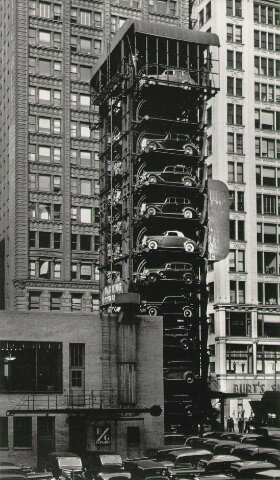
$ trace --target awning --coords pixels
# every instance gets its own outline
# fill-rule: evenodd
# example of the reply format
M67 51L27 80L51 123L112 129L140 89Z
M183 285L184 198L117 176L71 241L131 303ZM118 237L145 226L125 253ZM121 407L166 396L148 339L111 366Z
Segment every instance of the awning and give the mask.
M102 54L94 66L92 76L93 78L106 61L109 54L111 54L130 28L133 28L134 32L154 36L167 38L192 43L196 43L218 47L220 46L219 37L215 34L187 29L185 28L173 26L161 23L140 21L141 20L128 19L118 31L113 38L108 51Z

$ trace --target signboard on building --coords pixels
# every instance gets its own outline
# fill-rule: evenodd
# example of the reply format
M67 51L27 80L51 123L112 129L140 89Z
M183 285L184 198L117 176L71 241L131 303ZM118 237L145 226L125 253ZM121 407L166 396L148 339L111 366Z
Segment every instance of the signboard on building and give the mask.
M107 425L95 426L95 444L98 445L110 445L111 443L111 432L110 425L106 424Z
M208 179L208 227L209 231L208 240L208 259L211 261L219 261L224 259L228 256L229 250L229 193L226 185L223 181Z
M101 296L101 304L103 305L107 305L115 302L115 295L124 292L123 284L122 280L117 282L111 285L107 285L103 290Z

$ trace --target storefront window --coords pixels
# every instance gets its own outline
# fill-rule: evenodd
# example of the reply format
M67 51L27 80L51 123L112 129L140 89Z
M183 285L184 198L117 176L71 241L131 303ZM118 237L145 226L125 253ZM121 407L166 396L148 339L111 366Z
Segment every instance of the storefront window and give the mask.
M242 374L253 373L253 356L252 345L227 345L227 373Z

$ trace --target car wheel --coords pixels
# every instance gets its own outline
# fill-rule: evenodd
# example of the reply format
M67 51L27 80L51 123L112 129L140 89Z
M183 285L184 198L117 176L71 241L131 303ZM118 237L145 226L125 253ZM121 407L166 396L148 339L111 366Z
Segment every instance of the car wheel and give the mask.
M149 250L156 250L158 247L158 243L154 240L150 240L147 245Z
M193 384L195 379L195 377L193 373L191 372L185 372L184 375L184 380L189 384Z
M149 141L151 142L147 142L146 149L147 147L148 151L156 150L158 147L157 143L153 141Z
M155 307L149 307L148 310L148 314L151 316L156 316L158 312L157 308Z
M184 281L188 284L192 284L193 282L193 276L190 274L184 274L183 277Z
M194 252L194 245L191 243L190 242L186 242L184 245L185 251L190 253Z
M190 187L194 184L193 183L191 179L187 177L188 178L183 178L183 182L184 186L189 187Z
M156 273L152 273L148 275L148 278L149 282L155 283L153 282L156 282L158 279L158 275Z
M187 408L186 406L185 412L188 418L189 416L189 418L193 417L193 411L191 407L189 405Z
M193 218L193 213L192 211L187 209L188 210L184 210L183 213L184 218L189 219Z
M186 308L185 310L184 308L183 314L185 318L189 318L192 317L192 310L188 308Z
M148 217L149 216L155 216L157 212L155 208L153 207L149 207L147 210Z

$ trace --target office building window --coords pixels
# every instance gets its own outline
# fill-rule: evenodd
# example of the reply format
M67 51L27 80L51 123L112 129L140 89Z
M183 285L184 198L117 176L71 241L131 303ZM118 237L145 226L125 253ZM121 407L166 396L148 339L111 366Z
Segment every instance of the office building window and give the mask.
M234 345L228 344L226 346L227 368L227 373L240 374L253 374L253 349L252 345Z
M41 292L29 292L29 300L28 309L31 310L39 310L40 308L40 306Z
M0 417L0 450L1 448L5 449L8 448L9 445L8 440L8 418L7 416L5 417Z
M61 306L62 294L61 292L51 292L50 297L50 310L53 311L59 311L61 310Z
M251 336L252 332L251 325L251 313L235 311L233 312L226 312L226 336L233 336L242 337Z
M75 293L71 294L71 311L74 312L82 311L82 294L73 294Z

